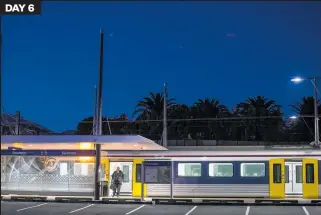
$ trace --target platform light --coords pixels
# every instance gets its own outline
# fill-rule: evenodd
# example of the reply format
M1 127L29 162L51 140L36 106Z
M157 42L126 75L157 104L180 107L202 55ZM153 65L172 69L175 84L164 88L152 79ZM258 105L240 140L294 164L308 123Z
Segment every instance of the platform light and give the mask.
M82 163L93 163L94 162L94 158L92 157L78 157L79 162Z
M321 147L321 144L318 143L320 142L319 139L320 133L319 129L318 116L318 96L319 90L318 90L316 81L321 79L321 77L315 77L315 76L313 77L306 78L296 77L291 79L291 81L295 83L299 83L306 80L310 80L314 88L314 117L315 125L314 127L315 129L314 135L315 141L313 142Z
M23 147L22 143L18 142L14 142L12 145L13 147L18 148L23 148Z
M93 145L93 143L87 142L82 142L84 143L80 143L80 149L85 150L89 150L94 148Z
M293 115L293 116L288 117L291 119L297 119L299 117Z

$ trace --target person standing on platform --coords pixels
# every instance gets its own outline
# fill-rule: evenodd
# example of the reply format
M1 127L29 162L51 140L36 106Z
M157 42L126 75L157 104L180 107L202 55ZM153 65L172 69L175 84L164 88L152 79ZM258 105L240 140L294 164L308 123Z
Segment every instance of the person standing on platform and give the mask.
M122 171L121 172L120 167L117 167L115 171L113 172L112 177L112 182L113 198L116 194L117 196L118 197L119 197L121 186L124 179L124 175Z

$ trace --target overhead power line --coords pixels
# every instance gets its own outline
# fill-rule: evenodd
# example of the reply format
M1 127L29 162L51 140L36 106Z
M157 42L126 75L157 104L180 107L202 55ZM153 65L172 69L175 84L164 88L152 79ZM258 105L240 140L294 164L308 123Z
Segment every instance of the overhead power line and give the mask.
M216 121L235 120L249 120L268 119L282 119L282 117L278 116L263 116L261 117L230 117L212 118L199 118L181 119L167 119L167 121L173 121L177 122L182 121ZM109 121L105 120L101 122L118 123L127 123L134 122L138 123L149 122L163 122L162 118L158 120L107 120ZM91 123L94 121L89 121L85 120L87 121L82 121L79 123Z

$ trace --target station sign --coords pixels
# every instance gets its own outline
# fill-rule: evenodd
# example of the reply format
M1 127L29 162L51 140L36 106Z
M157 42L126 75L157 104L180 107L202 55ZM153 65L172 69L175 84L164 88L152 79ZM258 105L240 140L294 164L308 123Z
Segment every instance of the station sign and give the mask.
M1 150L1 156L73 156L77 157L86 156L95 156L95 150Z

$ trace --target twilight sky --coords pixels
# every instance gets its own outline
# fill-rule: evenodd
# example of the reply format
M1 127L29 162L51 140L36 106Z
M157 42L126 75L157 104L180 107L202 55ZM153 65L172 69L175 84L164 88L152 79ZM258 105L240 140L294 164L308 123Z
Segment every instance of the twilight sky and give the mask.
M7 16L3 18L3 54L2 101L6 112L13 113L19 109L23 117L38 123L57 132L69 129L75 129L78 121L93 114L94 92L93 86L97 83L99 64L99 32L102 27L105 32L105 40L103 106L103 115L114 116L125 113L131 116L137 101L149 93L162 91L164 82L168 83L170 97L175 97L179 103L191 104L199 98L209 97L218 99L230 108L250 96L263 95L282 104L286 116L292 113L288 105L298 101L304 95L313 95L313 86L308 83L296 85L289 81L291 77L298 75L306 76L321 75L321 2L170 2L162 2L44 2L41 16Z

